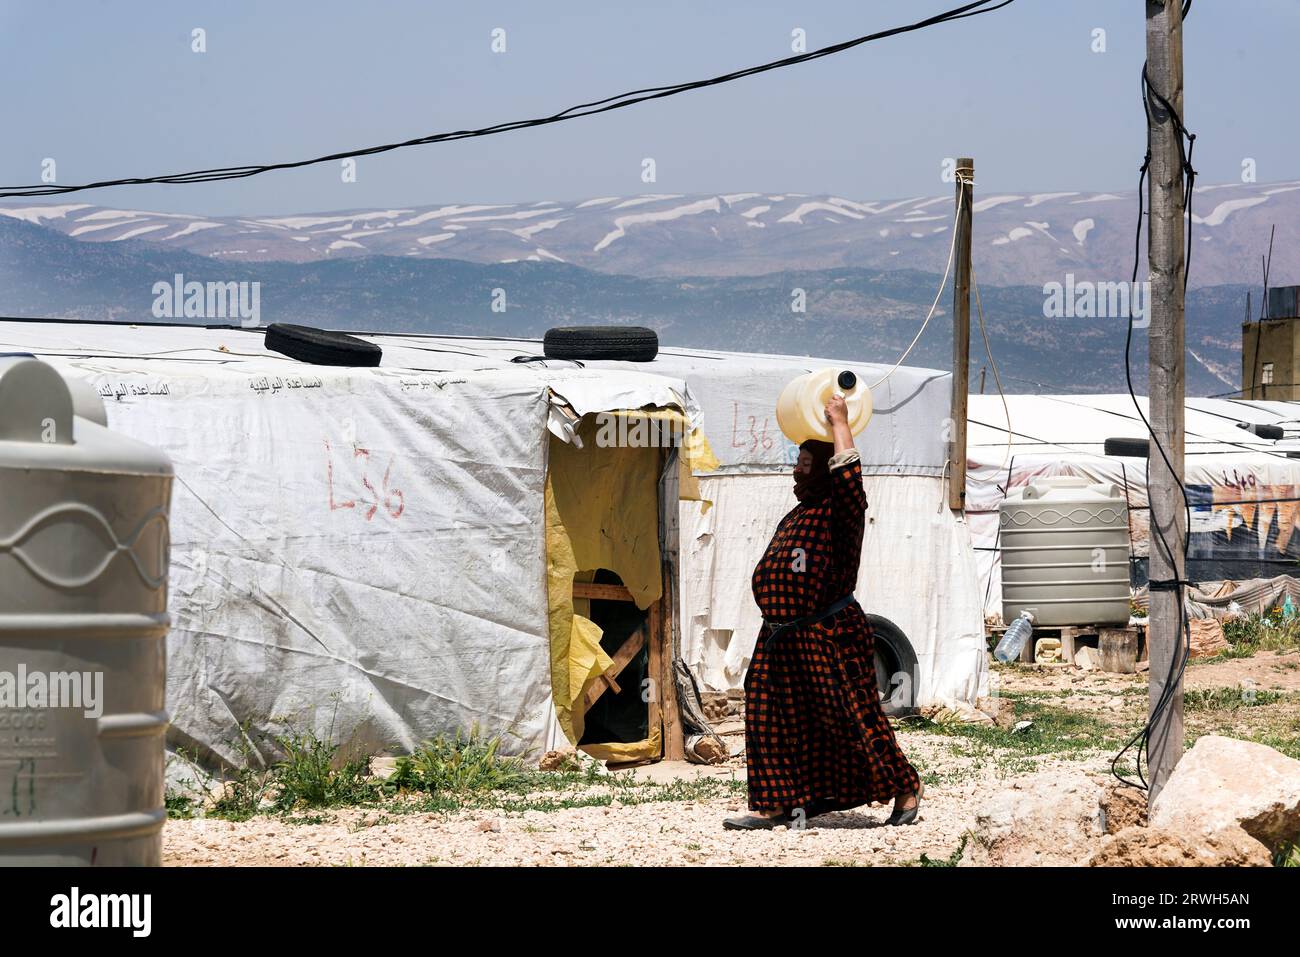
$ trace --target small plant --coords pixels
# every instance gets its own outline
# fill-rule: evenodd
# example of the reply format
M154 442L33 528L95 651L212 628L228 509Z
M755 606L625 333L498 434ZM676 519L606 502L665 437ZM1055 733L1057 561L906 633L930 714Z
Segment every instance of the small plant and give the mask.
M468 734L456 733L454 737L439 736L427 742L410 755L399 758L394 772L386 784L395 788L429 792L478 793L499 790L517 790L539 774L525 767L523 758L500 756L500 737L483 738L475 725Z
M1263 613L1254 613L1225 621L1223 625L1224 637L1234 647L1222 657L1247 657L1259 651L1285 652L1300 649L1300 616L1287 614L1280 608L1275 607Z
M1284 846L1274 853L1273 858L1273 865L1276 867L1300 867L1300 842L1293 842Z
M376 797L379 789L369 770L369 757L346 760L337 769L339 746L317 737L313 731L288 735L275 739L287 756L272 767L275 786L274 808L283 812L299 808L326 808L363 803Z
M198 803L193 797L180 794L168 789L165 794L165 807L168 819L193 819L196 815Z
M217 795L212 804L211 816L233 821L245 821L264 810L273 790L273 771L269 767L247 766L236 769L217 789Z
M947 858L931 859L924 852L919 856L919 867L940 868L954 868L958 866L967 844L969 835L963 835L956 849Z

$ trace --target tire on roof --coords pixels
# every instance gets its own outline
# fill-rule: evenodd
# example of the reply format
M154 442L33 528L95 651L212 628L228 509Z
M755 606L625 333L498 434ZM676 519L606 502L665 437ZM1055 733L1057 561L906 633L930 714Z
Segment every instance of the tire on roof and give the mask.
M332 366L361 367L377 367L380 363L382 349L377 345L344 333L297 325L274 323L267 327L265 335L265 348L310 364Z

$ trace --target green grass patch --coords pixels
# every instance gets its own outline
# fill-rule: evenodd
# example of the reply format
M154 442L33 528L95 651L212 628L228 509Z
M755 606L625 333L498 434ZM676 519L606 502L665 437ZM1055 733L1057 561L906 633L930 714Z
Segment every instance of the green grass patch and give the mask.
M1184 710L1190 711L1237 710L1243 708L1259 707L1273 704L1285 698L1285 693L1264 689L1221 687L1210 689L1193 689L1184 691Z
M390 823L393 815L416 813L448 814L468 810L492 810L511 813L664 802L686 802L746 796L746 779L705 777L661 783L635 778L631 772L607 772L596 762L575 762L559 771L542 771L528 765L522 757L503 755L501 738L483 736L477 728L424 742L414 753L398 758L393 774L385 780L374 774L368 758L347 758L336 745L310 732L297 732L272 739L282 757L267 764L246 733L242 738L245 765L218 782L209 777L198 785L207 796L207 816L240 822L262 814L277 814L291 824L323 823L333 819L315 812L350 807L376 811L377 818L364 813L353 830ZM198 817L203 801L169 793L167 810L172 817Z
M1014 703L1016 721L1031 721L1032 725L1020 731L1006 730L989 725L952 723L942 725L922 720L907 722L907 728L955 738L966 745L965 756L980 757L1009 752L1023 757L1074 754L1118 748L1128 736L1122 729L1116 729L1094 715L1055 706L1047 698L1033 697L1027 694L1006 694Z

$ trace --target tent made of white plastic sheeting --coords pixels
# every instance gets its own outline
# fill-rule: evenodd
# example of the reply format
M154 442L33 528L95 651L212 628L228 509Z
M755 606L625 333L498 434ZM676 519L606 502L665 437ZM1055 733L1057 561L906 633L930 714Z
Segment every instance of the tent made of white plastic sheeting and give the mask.
M168 708L174 722L169 743L202 759L244 763L240 747L289 727L346 737L358 749L412 748L435 734L476 726L501 736L508 752L544 750L565 743L552 702L544 517L549 431L564 437L575 414L647 406L693 409L685 383L655 374L512 365L441 372L434 361L412 369L421 354L393 349L380 369L309 366L263 350L260 331L176 327L0 322L0 352L30 353L52 364L68 378L87 381L104 399L109 427L166 451L176 468L172 507Z
M946 507L947 446L951 396L951 375L937 370L836 360L667 347L650 364L584 359L584 368L626 372L648 369L686 382L702 416L703 429L720 464L716 471L699 473L701 498L713 505L681 503L682 656L705 689L726 690L740 688L762 621L750 591L750 574L781 518L796 504L789 472L798 450L780 431L775 418L776 399L787 382L804 372L830 367L852 370L873 392L874 416L858 438L870 507L856 592L867 611L888 618L906 634L919 661L913 688L918 705L945 697L973 701L986 685L987 668L977 573L965 518ZM477 364L490 360L501 363L542 356L541 343L528 340L411 336L373 336L387 350L395 348L423 351L427 362ZM571 364L553 360L546 363L557 368Z
M1300 521L1300 456L1300 424L1300 403L1193 398L1185 400L1185 481L1190 503L1189 575L1203 581L1263 577L1288 573L1300 555L1300 535L1293 534ZM1139 397L1140 416L1129 394L1071 396L1015 395L1003 398L988 395L970 396L966 509L973 539L985 614L1000 617L1002 600L999 543L999 509L1007 489L1022 487L1037 479L1066 475L1115 484L1128 498L1132 557L1144 560L1148 550L1147 459L1105 455L1106 438L1146 438L1147 398ZM1261 424L1282 427L1285 438L1277 440L1260 437L1240 425Z
M384 349L379 369L351 372L348 379L376 383L373 404L392 405L375 417L405 422L406 407L421 407L435 396L468 388L458 382L500 382L507 390L533 383L558 392L562 403L540 401L540 413L552 432L565 438L572 420L556 408L565 403L578 413L656 405L681 407L708 437L721 467L699 475L701 497L712 504L681 502L681 656L706 690L739 688L761 623L750 589L750 572L782 516L795 505L789 472L797 450L780 432L775 419L776 396L789 380L806 371L833 366L853 369L869 387L891 372L888 366L810 358L662 347L654 362L545 360L537 340L387 334L365 335ZM856 443L862 455L870 506L857 593L867 611L887 617L905 633L917 655L916 700L922 704L941 697L972 700L983 688L987 674L976 567L965 518L946 507L946 423L949 417L951 378L946 372L902 366L873 390L875 415ZM261 397L288 397L303 379L342 376L266 351L261 330L178 326L0 322L0 351L34 351L109 388L110 424L134 434L132 406L142 404L118 371L127 369L139 379L165 361L194 375L196 395L215 390L222 371L238 370L246 394L251 371L266 381ZM434 423L453 446L463 442L465 459L494 462L495 430L514 422L545 453L534 423L498 406L483 419L476 410ZM403 438L419 447L428 471L448 468L422 432ZM534 723L520 732L531 744L556 742L557 728L538 732ZM476 479L485 469L456 469L456 476L421 476L428 483ZM280 428L253 403L247 406L260 429ZM479 622L483 635L492 636L491 624L515 629L509 614L504 622ZM503 679L532 672L533 664L518 663ZM330 424L342 440L349 423ZM518 615L534 620L532 607ZM193 428L208 426L196 415Z

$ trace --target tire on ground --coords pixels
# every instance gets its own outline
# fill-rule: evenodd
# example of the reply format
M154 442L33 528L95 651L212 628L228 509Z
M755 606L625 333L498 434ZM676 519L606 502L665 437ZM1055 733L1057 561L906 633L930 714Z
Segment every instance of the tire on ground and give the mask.
M658 335L649 328L634 326L584 326L580 327L554 327L545 332L543 348L545 357L559 359L598 359L647 362L655 359L658 349Z
M917 656L909 641L900 628L884 617L868 613L866 617L874 632L877 682L884 712L887 716L896 716L908 713L915 707L917 672Z
M382 349L377 345L344 333L290 324L273 323L267 327L265 335L265 348L310 364L332 366L361 367L375 367L380 365Z

